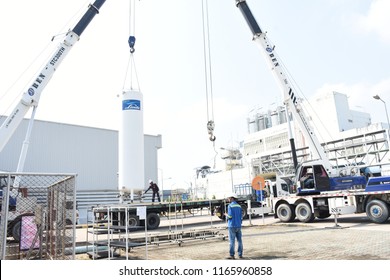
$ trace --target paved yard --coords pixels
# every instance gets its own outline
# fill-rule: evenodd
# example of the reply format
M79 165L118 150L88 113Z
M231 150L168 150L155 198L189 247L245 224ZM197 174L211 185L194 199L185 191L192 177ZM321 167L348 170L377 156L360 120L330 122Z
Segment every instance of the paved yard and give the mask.
M284 224L277 223L273 224L248 226L243 226L244 258L250 260L270 260L390 260L390 224L385 225L382 230L372 230L364 228L346 227L337 228L331 223L326 227L320 227L308 224ZM159 245L148 245L148 260L219 260L227 258L229 245L226 229L220 228L217 233L226 237L224 241L223 238L213 238L202 240L190 238L184 239L180 246L175 242L163 242ZM145 259L146 253L145 247L139 247L129 250L128 259ZM77 256L78 259L85 259L85 256Z

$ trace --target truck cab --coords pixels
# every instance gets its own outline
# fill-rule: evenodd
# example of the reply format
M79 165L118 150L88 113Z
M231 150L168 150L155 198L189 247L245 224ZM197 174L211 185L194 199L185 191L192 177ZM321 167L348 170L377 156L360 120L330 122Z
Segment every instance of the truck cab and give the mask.
M320 160L314 161L306 162L298 166L297 171L297 176L296 180L297 188L297 195L308 195L319 194L322 192L333 191L359 189L364 189L367 182L366 177L356 174L352 175L352 174L347 175L343 172L339 172L338 176L329 176L326 170L322 164Z
M290 195L291 192L292 194L293 187L292 189L292 184L290 183L286 180L281 178L277 178L276 181L271 182L270 187L271 185L271 193L273 197L281 197Z

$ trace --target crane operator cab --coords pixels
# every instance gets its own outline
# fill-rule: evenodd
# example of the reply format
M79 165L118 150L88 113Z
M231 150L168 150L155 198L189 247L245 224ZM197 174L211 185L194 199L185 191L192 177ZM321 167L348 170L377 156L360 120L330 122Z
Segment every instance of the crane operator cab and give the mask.
M302 195L309 194L318 194L322 191L330 190L330 184L328 175L326 171L322 165L309 165L305 166L301 166L298 179L297 181L298 185L297 193Z

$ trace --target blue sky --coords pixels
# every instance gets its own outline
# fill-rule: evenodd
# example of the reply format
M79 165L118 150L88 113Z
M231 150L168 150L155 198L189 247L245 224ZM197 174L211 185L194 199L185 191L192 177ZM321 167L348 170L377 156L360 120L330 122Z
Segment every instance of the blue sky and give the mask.
M135 27L130 19L129 0L108 0L66 58L41 96L37 119L113 129L119 128L120 98L116 97L129 86L129 74L126 69L129 58L128 38L130 27L134 27L137 40L134 57L140 88L144 96L144 132L148 134L162 134L164 147L159 151L159 164L165 178L172 177L165 185L173 184L185 187L195 173L194 168L204 165L213 166L216 155L213 145L208 139L206 126L207 120L201 0L136 0ZM338 91L348 95L351 109L360 110L370 113L374 122L386 122L383 103L373 99L372 95L379 94L390 108L390 32L389 1L383 0L299 0L247 0L248 4L261 27L276 46L276 51L306 98L323 91ZM251 41L251 34L234 0L208 0L210 43L216 143L215 148L236 146L246 135L246 118L252 109L262 107L266 109L281 102L281 94L257 45ZM4 114L20 96L27 83L56 47L66 30L72 28L90 1L70 0L17 0L4 2L0 11L0 26L3 38L0 47L0 114ZM38 56L38 63L32 63ZM55 34L57 39L50 41Z

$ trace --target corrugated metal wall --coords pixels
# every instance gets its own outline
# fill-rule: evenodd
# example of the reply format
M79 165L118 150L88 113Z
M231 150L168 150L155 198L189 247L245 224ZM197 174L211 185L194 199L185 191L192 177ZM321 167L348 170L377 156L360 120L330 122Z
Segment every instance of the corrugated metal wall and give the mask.
M118 161L117 157L118 137L116 131L64 124L41 121L35 121L24 168L24 172L67 173L74 173L78 174L77 183L79 189L87 189L100 190L117 188L117 171ZM16 170L18 160L22 143L25 136L28 121L24 120L8 143L1 154L0 165L0 170L12 171Z
M73 173L77 174L77 191L87 191L91 193L99 192L114 191L118 190L117 183L118 161L118 132L114 130L96 128L43 121L36 120L32 131L31 138L24 169L25 172L53 173ZM25 119L0 154L0 170L13 172L16 171L18 161L29 120ZM145 135L145 183L150 179L157 179L157 151L161 146L161 135L155 136Z

